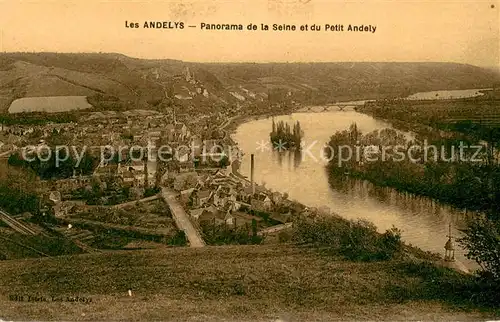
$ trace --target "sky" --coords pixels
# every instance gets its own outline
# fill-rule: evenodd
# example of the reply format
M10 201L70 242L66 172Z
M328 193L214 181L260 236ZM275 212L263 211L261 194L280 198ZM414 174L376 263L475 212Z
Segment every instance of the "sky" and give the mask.
M466 63L481 66L499 66L500 24L500 0L484 1L402 1L380 0L359 1L295 0L191 0L184 1L158 0L30 0L0 0L0 51L101 52L114 52L141 58L165 58L205 62L259 62L378 61L425 61ZM293 24L297 26L316 24L323 28L319 31L236 31L200 30L200 23L218 24L241 23L245 29L248 24ZM184 22L185 29L133 29L124 27L126 22L137 22L142 26L145 21L161 21ZM359 25L376 26L376 32L324 31L325 24ZM195 25L195 29L186 26Z

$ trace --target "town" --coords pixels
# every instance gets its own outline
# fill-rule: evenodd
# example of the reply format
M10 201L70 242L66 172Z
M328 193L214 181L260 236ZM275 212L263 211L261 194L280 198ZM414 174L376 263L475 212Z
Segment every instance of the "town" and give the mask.
M4 221L17 231L30 234L45 234L49 231L62 236L75 244L80 251L91 252L112 248L126 248L140 240L146 240L149 247L160 244L185 244L193 246L232 243L242 244L263 242L268 234L276 236L280 231L290 229L293 216L304 212L307 208L295 201L289 200L287 194L269 190L253 181L254 159L252 154L251 179L239 174L241 153L227 129L238 116L238 111L229 114L221 113L192 117L178 113L172 108L166 113L153 110L135 109L124 111L89 112L76 121L38 124L1 124L0 135L7 144L2 147L3 155L10 167L33 170L40 176L38 193L40 200L38 204L17 215L3 213ZM126 240L110 247L105 233L110 231ZM198 83L187 67L183 76L187 82ZM190 95L206 95L206 90L190 91ZM178 101L185 98L177 94Z

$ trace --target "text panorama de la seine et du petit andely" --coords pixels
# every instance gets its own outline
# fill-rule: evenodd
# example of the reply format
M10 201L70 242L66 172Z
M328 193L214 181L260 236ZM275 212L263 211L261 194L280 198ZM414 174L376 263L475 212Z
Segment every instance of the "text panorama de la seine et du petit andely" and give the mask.
M369 24L304 24L300 25L288 24L266 24L262 23L258 24L251 23L247 24L224 24L206 23L202 22L198 27L202 30L209 30L248 31L255 31L259 30L266 31L309 31L352 32L362 32L375 33L377 26ZM197 28L197 25L189 25L183 22L163 21L144 21L144 23L140 23L131 21L125 21L125 27L136 29L140 28L147 29L176 29Z

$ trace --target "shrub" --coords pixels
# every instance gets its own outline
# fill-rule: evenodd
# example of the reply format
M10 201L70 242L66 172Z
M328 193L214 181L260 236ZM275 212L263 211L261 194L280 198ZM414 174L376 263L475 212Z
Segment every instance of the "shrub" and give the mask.
M334 217L322 217L314 219L304 218L298 219L294 224L293 241L304 244L312 244L320 247L324 247L351 260L360 261L387 260L395 257L402 249L402 244L400 235L400 231L395 228L390 229L383 234L378 233L375 226L370 222L362 220L352 221L333 216Z
M234 227L229 227L223 224L219 225L209 224L200 224L203 232L203 238L207 244L212 245L225 245L227 244L238 245L259 244L263 243L264 239L262 236L258 236L257 234L252 232L252 228L248 226Z
M161 189L157 187L148 187L150 188L146 188L144 194L144 198L153 196L157 194L161 191Z
M401 240L401 230L393 226L391 229L386 230L382 235L380 239L381 255L387 256L386 260L387 259L393 258L402 251L403 247L403 243Z
M278 233L278 239L280 243L286 243L292 240L292 234L288 231L285 230Z
M397 263L396 269L403 274L416 279L414 285L413 283L406 286L400 286L396 284L388 285L385 291L387 295L399 301L416 300L442 300L452 304L464 307L471 305L478 305L485 308L498 308L500 305L500 284L494 282L490 279L479 276L465 275L451 269L437 266L432 263L424 261L420 262L406 262Z
M180 230L178 230L176 234L170 238L167 242L168 245L181 246L186 246L187 244L187 239L184 231Z

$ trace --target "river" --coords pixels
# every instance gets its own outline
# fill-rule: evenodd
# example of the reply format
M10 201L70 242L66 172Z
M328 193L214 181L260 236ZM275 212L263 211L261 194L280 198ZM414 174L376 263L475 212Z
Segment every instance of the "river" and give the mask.
M329 181L325 166L327 162L320 157L323 145L327 143L334 132L347 129L352 122L356 122L360 130L364 133L383 128L391 128L389 124L366 115L353 111L329 111L331 112L313 113L307 112L275 117L275 121L283 120L289 123L299 121L305 134L303 139L306 147L313 146L299 154L292 152L279 152L272 150L268 140L272 124L272 118L254 120L241 124L231 136L245 153L240 170L243 175L250 176L250 154L255 154L255 179L257 183L263 184L274 191L287 192L289 197L311 207L327 207L332 211L347 219L364 219L373 222L381 233L394 226L402 230L402 236L405 241L424 250L435 252L443 255L450 222L452 226L452 235L457 238L461 233L456 229L463 225L464 212L428 199L398 192L392 189L377 187L366 181L350 179L332 184ZM456 244L456 258L468 268L478 268L475 263L465 258L464 253Z

